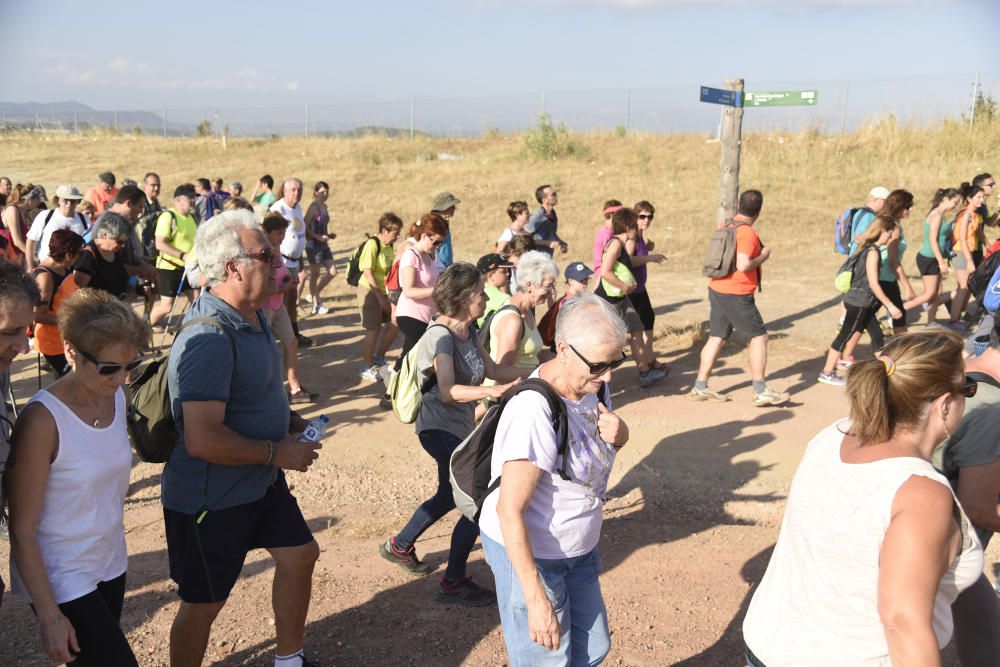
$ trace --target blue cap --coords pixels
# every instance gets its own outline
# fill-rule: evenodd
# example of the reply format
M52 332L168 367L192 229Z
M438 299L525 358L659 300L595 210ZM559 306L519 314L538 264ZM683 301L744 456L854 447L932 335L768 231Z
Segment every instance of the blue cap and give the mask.
M594 273L591 269L581 262L575 262L568 264L564 271L564 275L567 280L575 280L579 282L586 282Z

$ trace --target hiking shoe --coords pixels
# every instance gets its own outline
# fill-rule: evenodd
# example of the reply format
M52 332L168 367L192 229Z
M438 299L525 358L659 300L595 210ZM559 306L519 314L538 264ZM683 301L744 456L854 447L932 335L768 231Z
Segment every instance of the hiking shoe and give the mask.
M639 373L639 386L644 388L650 386L666 377L667 371L663 369L650 368L645 371Z
M384 410L391 411L393 408L391 397L389 394L383 394L379 402L379 407Z
M843 368L850 368L856 361L855 356L845 356L838 360L837 366Z
M753 392L752 404L757 407L770 406L778 406L787 402L790 397L788 393L782 392L777 392L765 386L764 392L759 393Z
M689 398L696 401L703 401L726 402L730 400L728 396L719 393L707 388L703 389L698 389L697 387L693 387L688 395Z
M311 309L311 315L324 315L329 313L329 309L326 307L318 304L314 304Z
M840 377L835 373L827 373L821 372L817 378L818 382L834 386L846 386L846 380Z
M493 590L481 587L468 577L455 581L450 581L443 577L440 581L437 597L438 602L452 603L476 607L484 606L496 603L496 595Z
M288 400L290 405L313 403L318 399L318 393L307 391L303 386L298 391L288 393Z
M433 571L433 567L419 560L415 553L415 549L412 545L406 550L400 550L395 546L394 537L389 537L379 548L380 555L385 559L398 565L403 569L411 574L418 576L423 576Z
M300 348L310 348L313 344L313 340L302 334L298 334L296 338Z
M381 379L378 366L373 365L363 369L360 373L361 379L375 382L380 381Z

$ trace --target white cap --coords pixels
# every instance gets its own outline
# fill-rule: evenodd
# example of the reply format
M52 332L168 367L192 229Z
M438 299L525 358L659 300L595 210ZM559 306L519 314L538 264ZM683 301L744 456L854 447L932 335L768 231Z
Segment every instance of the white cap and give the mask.
M888 189L882 186L877 186L872 189L869 193L869 197L876 199L885 199L889 196L890 192Z

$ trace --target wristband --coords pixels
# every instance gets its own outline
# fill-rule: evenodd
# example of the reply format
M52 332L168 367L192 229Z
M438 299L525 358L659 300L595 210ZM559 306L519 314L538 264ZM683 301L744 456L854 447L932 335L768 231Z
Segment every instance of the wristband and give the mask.
M272 465L273 463L275 452L275 443L270 440L266 440L265 442L268 448L268 455L264 465Z

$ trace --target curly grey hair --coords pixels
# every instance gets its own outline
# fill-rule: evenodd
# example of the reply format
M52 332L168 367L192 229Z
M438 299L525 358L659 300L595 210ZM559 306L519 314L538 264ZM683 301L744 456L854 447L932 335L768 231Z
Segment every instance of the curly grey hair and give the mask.
M528 285L541 286L546 275L557 279L559 274L559 268L548 254L538 251L530 251L521 255L515 277L516 281L516 291L520 292L527 291Z
M613 344L617 347L624 347L627 341L626 325L620 314L605 300L592 293L586 292L568 300L561 306L557 316L555 339L556 343L563 342L579 348L585 348L595 345Z
M256 230L260 231L261 227L252 212L240 209L222 212L199 226L195 241L195 252L198 258L198 264L209 286L224 282L226 278L226 262L231 261L250 262L244 255L245 251L238 234L241 229Z
M106 238L121 241L125 241L129 239L131 234L131 224L129 220L120 214L108 211L103 214L98 220L95 226L93 238Z

